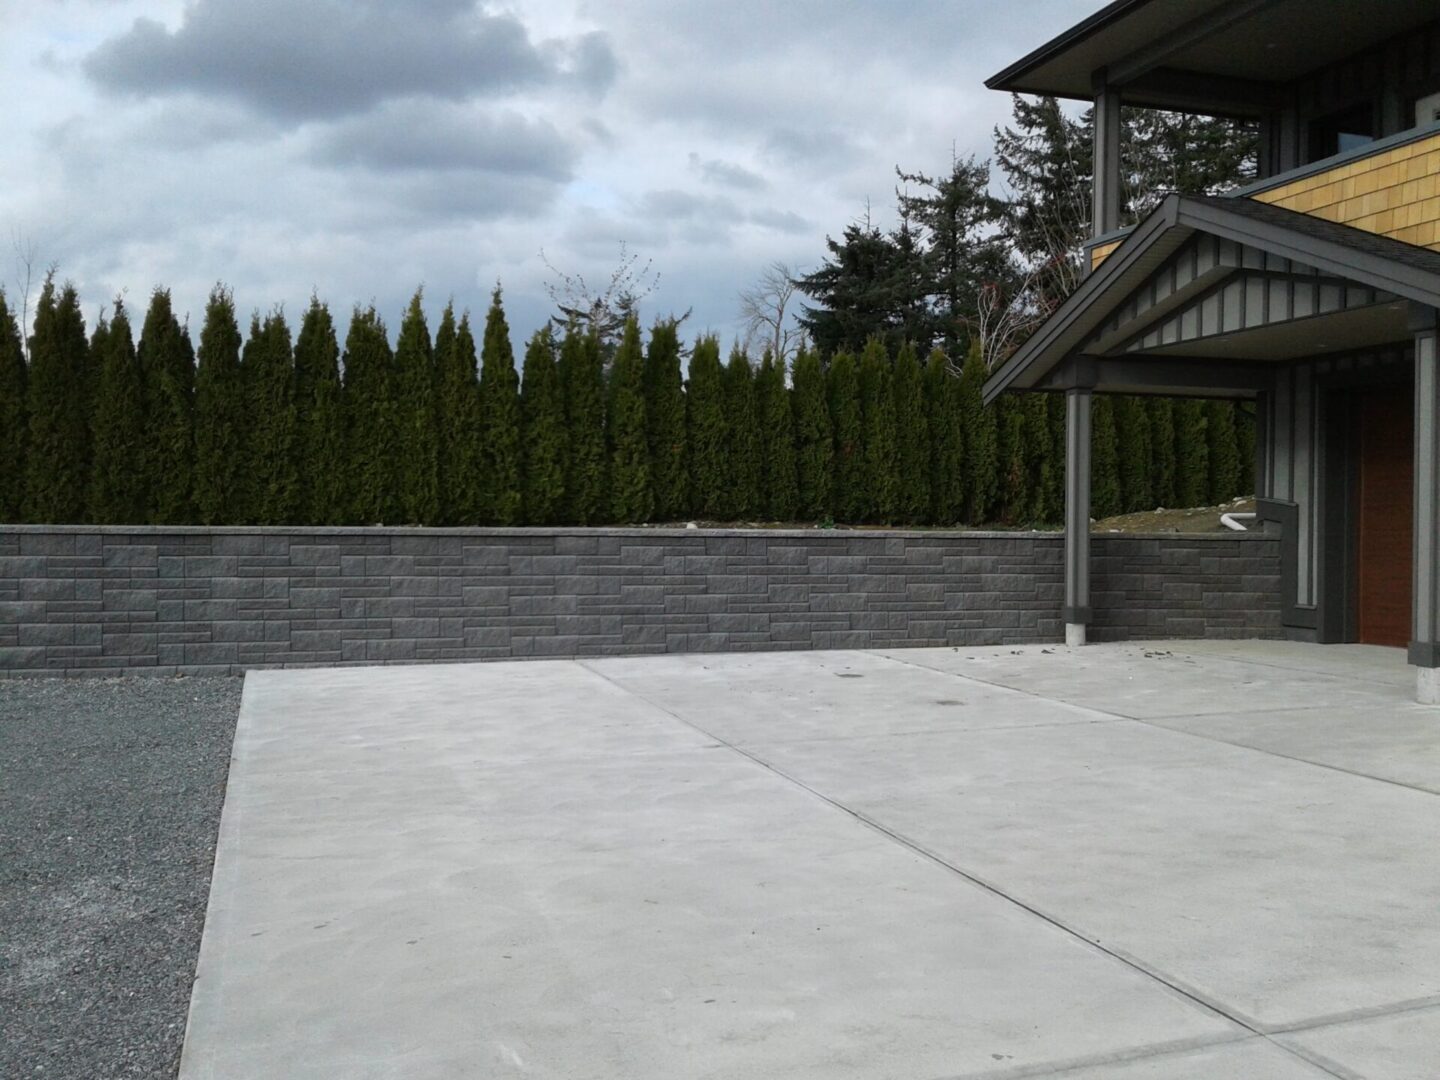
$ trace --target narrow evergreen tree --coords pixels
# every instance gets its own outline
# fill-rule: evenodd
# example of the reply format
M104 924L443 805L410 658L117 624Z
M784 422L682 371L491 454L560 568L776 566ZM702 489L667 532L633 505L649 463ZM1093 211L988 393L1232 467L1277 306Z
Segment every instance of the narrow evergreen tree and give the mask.
M394 359L384 324L374 308L354 309L344 345L343 390L350 480L345 484L350 502L350 519L364 525L393 523L400 518L397 494L397 439L394 399Z
M1240 457L1236 428L1235 404L1225 400L1210 400L1205 403L1209 502L1213 505L1228 502L1241 491Z
M28 438L26 404L27 367L22 346L21 330L13 313L9 310L4 292L0 289L0 522L17 523L21 521L24 499L26 443Z
M241 373L241 336L236 320L232 292L218 284L209 295L197 353L195 397L195 466L194 489L195 508L201 524L236 524L244 521L240 492L245 481L244 462L246 406Z
M1209 469L1205 401L1192 399L1178 399L1174 406L1176 506L1185 508L1207 505L1209 492Z
M834 441L829 409L825 370L817 353L803 348L797 355L793 365L791 402L794 427L797 488L797 514L802 521L824 522L833 518Z
M1049 428L1048 395L1028 394L1021 397L1024 420L1029 499L1025 515L1026 522L1037 523L1047 521L1052 471L1063 470L1063 455L1057 458L1053 455Z
M1156 507L1151 482L1154 461L1149 408L1145 399L1127 396L1115 398L1114 407L1116 422L1123 513L1129 513L1152 510Z
M522 485L523 519L527 525L552 525L559 521L565 505L564 451L566 434L564 408L555 356L555 347L552 333L548 325L532 337L526 350L520 396L522 420Z
M606 455L604 424L605 404L602 344L596 333L573 322L567 329L560 360L560 379L565 405L568 446L566 457L566 478L567 518L569 523L584 525L599 523L608 508L607 488L605 475Z
M929 462L931 503L927 511L929 524L949 526L961 522L965 516L966 494L965 436L961 423L960 379L953 374L944 351L938 348L931 352L924 371L924 398L927 410L929 442Z
M255 338L246 345L242 361L242 372L246 386L250 417L247 433L248 449L246 460L250 475L251 502L248 511L249 520L261 525L280 525L295 521L298 489L296 432L295 377L291 333L282 312L277 309L266 317Z
M1064 394L1045 394L1047 433L1051 465L1045 490L1045 500L1042 521L1053 524L1062 523L1064 519L1067 460L1066 455L1066 436L1065 432L1067 403Z
M520 473L521 441L519 401L519 380L498 284L493 292L484 330L479 388L482 441L481 469L483 518L489 525L513 525L519 522L521 503Z
M896 520L909 524L921 524L927 520L933 501L929 420L924 397L924 373L912 344L906 341L896 356L892 378L896 440Z
M57 298L53 277L47 275L36 310L27 383L29 438L26 463L26 518L33 523L80 523L85 520L90 468L90 416L92 371L83 318L75 288L67 283Z
M402 320L394 356L394 394L397 446L397 491L401 522L422 525L435 523L439 513L436 378L432 342L422 305L423 291L417 289Z
M466 312L456 324L453 304L447 304L434 343L437 385L437 477L441 521L450 525L474 526L486 520L487 492L485 471L486 437L475 343Z
M692 353L686 390L687 418L686 446L688 455L692 511L698 518L721 519L727 514L730 498L730 480L726 463L728 434L725 394L725 374L720 359L719 340L712 335L698 340Z
M297 466L298 493L295 520L312 525L341 525L349 520L352 508L346 481L348 474L344 407L339 360L339 345L329 307L313 295L294 346Z
M753 368L747 354L737 345L732 351L724 373L725 412L727 421L726 457L729 488L727 517L743 520L754 518L759 513L760 483L759 434Z
M848 352L839 352L832 358L827 376L827 388L835 457L833 496L835 520L845 523L858 523L865 520L870 503L865 467L863 415L861 411L858 363L854 355Z
M998 490L998 453L997 420L995 408L983 405L982 389L988 373L976 343L968 352L959 382L961 427L964 434L964 454L967 478L965 486L966 499L965 520L968 524L979 525L988 521L995 506Z
M1156 397L1149 400L1149 415L1151 430L1152 456L1151 485L1152 498L1157 507L1172 508L1177 507L1176 486L1176 444L1174 420L1174 400L1164 397Z
M99 524L141 524L147 521L145 381L136 352L130 323L122 299L116 298L114 315L107 325L103 315L92 342L92 355L98 367L93 426L93 455L90 494L90 520Z
M1103 395L1095 395L1092 401L1092 466L1091 515L1097 520L1113 516L1122 512L1119 455L1113 398Z
M195 362L189 337L174 315L169 291L157 287L153 292L138 344L139 365L145 380L148 505L148 520L155 524L192 524L196 520L193 491L195 460L194 427Z
M1018 394L1004 394L992 406L996 416L998 473L998 502L1001 521L1011 525L1024 522L1031 506L1030 472L1028 466L1030 451L1027 441L1026 407Z
M790 395L786 385L784 365L767 349L763 357L755 382L756 406L758 425L760 471L760 512L771 521L792 522L796 518L798 498L795 436Z
M645 364L638 321L632 316L626 321L609 376L606 431L609 459L610 503L609 512L612 520L624 524L645 522L649 519L654 505L649 472L649 450L645 409Z
M880 338L870 338L860 357L857 375L862 423L863 466L866 494L866 513L869 521L888 524L895 519L899 498L899 484L895 400L890 361L885 344Z
M647 433L650 457L649 466L657 519L663 521L680 517L688 511L688 482L685 447L685 402L677 319L665 319L656 322L652 329L645 360Z
M1238 483L1238 494L1254 494L1256 490L1256 402L1243 402L1236 405L1235 423L1239 462Z

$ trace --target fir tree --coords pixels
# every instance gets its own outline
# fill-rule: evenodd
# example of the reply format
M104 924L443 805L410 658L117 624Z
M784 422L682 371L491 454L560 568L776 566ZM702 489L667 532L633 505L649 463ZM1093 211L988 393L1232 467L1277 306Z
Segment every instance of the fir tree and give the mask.
M400 520L409 524L423 525L435 523L439 513L436 381L433 347L422 304L424 290L417 290L411 300L401 324L394 355L394 403L396 422L396 478Z
M485 325L482 347L479 395L482 456L480 466L482 489L483 521L495 525L513 525L519 523L521 504L520 470L521 442L518 376L501 298L498 284L493 292Z
M655 502L655 516L662 521L682 516L688 509L688 482L685 447L685 402L677 319L659 320L652 329L645 361L647 432L650 457L650 473Z
M761 512L772 521L788 522L795 519L798 499L795 432L789 391L786 386L784 365L767 348L756 377L755 386L759 435Z
M1152 447L1151 494L1156 507L1175 508L1177 504L1176 491L1176 447L1174 417L1174 400L1164 397L1149 398L1149 415Z
M753 369L747 354L738 346L733 349L724 373L724 387L726 426L726 466L729 479L727 517L743 520L753 518L759 511L760 485L759 435Z
M857 375L862 423L863 470L866 493L865 510L869 520L888 524L894 520L898 503L899 486L895 400L890 363L884 342L873 337L866 345L859 362Z
M114 314L108 324L102 316L90 349L98 370L93 427L93 462L90 493L90 520L99 524L139 524L147 521L145 381L136 352L129 320L122 299L116 298Z
M339 362L339 345L329 307L313 295L294 347L298 497L295 520L312 525L339 525L348 521L352 509L346 484L348 472L344 409Z
M1113 516L1122 512L1117 432L1112 397L1097 394L1092 397L1092 439L1091 511L1093 519L1101 519Z
M374 308L354 310L344 346L343 385L349 468L347 491L351 504L349 517L360 525L394 523L399 516L397 493L397 439L394 400L394 359L384 324Z
M486 433L483 417L476 348L467 313L462 315L457 326L452 304L447 303L435 341L435 357L437 377L437 463L441 520L447 524L473 526L486 520L486 481L484 468Z
M959 382L959 411L964 439L964 456L966 465L965 504L965 521L973 526L989 521L998 493L998 446L995 408L984 406L982 392L988 374L977 343L973 344L967 356Z
M955 525L964 519L966 503L965 435L961 423L960 380L951 372L949 361L942 349L931 351L924 373L924 399L926 404L930 447L929 463L931 501L928 511L928 522L938 525Z
M1147 402L1142 398L1123 396L1115 399L1114 405L1118 446L1122 512L1129 513L1151 510L1156 506L1151 481L1154 457L1151 434L1150 413Z
M259 525L280 525L295 521L298 487L296 433L295 378L291 333L282 312L277 310L268 315L246 345L242 360L242 370L249 410L246 462L250 473L248 519Z
M195 367L193 351L188 336L173 313L169 291L157 288L152 294L138 345L139 365L145 379L147 466L149 493L149 520L155 524L192 524L196 520L193 489L195 462L194 423Z
M728 432L726 412L724 370L721 363L719 341L714 336L705 336L697 342L692 353L686 390L687 418L686 446L689 459L689 472L693 513L701 518L718 519L724 517L729 504L730 484L726 459Z
M897 472L896 519L907 524L922 524L928 519L933 502L929 418L924 396L924 373L913 346L907 341L897 354L892 376L895 419Z
M817 352L803 348L794 360L791 396L795 443L797 492L797 512L801 520L817 522L829 521L833 515L834 441L829 409L825 371Z
M84 323L75 289L67 283L57 298L53 277L47 275L36 310L27 383L29 434L26 463L26 516L30 522L52 524L84 522L90 476L90 416L92 371Z
M565 409L568 446L566 457L566 493L568 522L579 525L597 524L608 508L605 468L606 451L604 429L605 398L602 347L598 335L572 322L568 327L561 351L559 370Z
M241 339L230 289L217 285L209 296L197 354L195 398L195 467L194 490L195 508L201 523L211 525L242 523L243 506L240 493L245 479L244 461L246 405L241 372Z
M1174 407L1174 445L1176 506L1186 508L1206 505L1209 493L1209 469L1205 401L1192 399L1178 399Z
M1241 489L1240 458L1236 428L1235 407L1232 402L1224 400L1210 400L1205 403L1209 501L1214 506L1234 499Z
M24 502L25 454L27 439L26 393L27 371L20 329L13 313L9 310L4 292L0 289L0 523L19 523Z
M870 503L865 466L863 417L861 411L858 365L854 354L841 351L832 358L827 376L827 389L835 458L833 503L836 520L845 523L858 523L865 520Z
M552 333L548 326L532 336L525 354L520 400L522 419L522 488L524 521L530 525L552 525L559 521L565 504L564 471L566 428Z
M626 321L610 372L606 429L609 458L610 514L612 520L622 523L640 523L649 519L653 506L649 469L649 454L645 408L645 366L638 322L633 316Z

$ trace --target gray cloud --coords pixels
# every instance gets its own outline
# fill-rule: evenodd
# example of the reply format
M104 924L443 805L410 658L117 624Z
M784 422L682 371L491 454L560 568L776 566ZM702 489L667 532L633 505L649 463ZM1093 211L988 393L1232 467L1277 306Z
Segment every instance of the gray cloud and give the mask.
M853 160L859 151L853 142L842 132L824 129L806 130L794 128L782 128L774 131L767 137L763 149L766 157L796 168L822 168L829 164Z
M702 159L698 154L691 152L688 157L690 168L698 174L704 182L729 187L739 190L752 191L763 190L769 186L764 177L738 164L718 159Z
M617 65L605 36L594 32L570 41L536 43L515 15L486 13L471 0L425 0L421 3L386 3L379 0L248 0L243 4L217 0L196 0L173 33L152 19L138 18L129 30L100 44L83 62L87 75L103 88L149 96L181 91L235 98L267 114L293 120L338 117L363 112L389 98L420 95L456 100L569 82L599 93L615 79Z

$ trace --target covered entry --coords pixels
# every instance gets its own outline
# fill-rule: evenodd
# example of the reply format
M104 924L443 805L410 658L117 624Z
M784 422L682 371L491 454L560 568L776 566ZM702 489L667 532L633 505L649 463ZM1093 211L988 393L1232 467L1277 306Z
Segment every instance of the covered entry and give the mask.
M1360 393L1355 408L1357 471L1354 514L1355 544L1356 641L1368 644L1405 647L1410 641L1414 472L1413 391L1403 386Z

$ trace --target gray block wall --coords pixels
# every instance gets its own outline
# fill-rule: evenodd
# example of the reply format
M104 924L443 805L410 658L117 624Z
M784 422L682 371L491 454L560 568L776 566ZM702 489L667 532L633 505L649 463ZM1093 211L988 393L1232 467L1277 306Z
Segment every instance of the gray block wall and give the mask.
M255 667L471 660L676 652L967 645L1057 641L1063 638L1061 537L1057 534L1003 533L584 529L382 529L62 527L0 526L0 674L232 673ZM1092 588L1096 639L1280 636L1279 543L1273 536L1095 537Z

